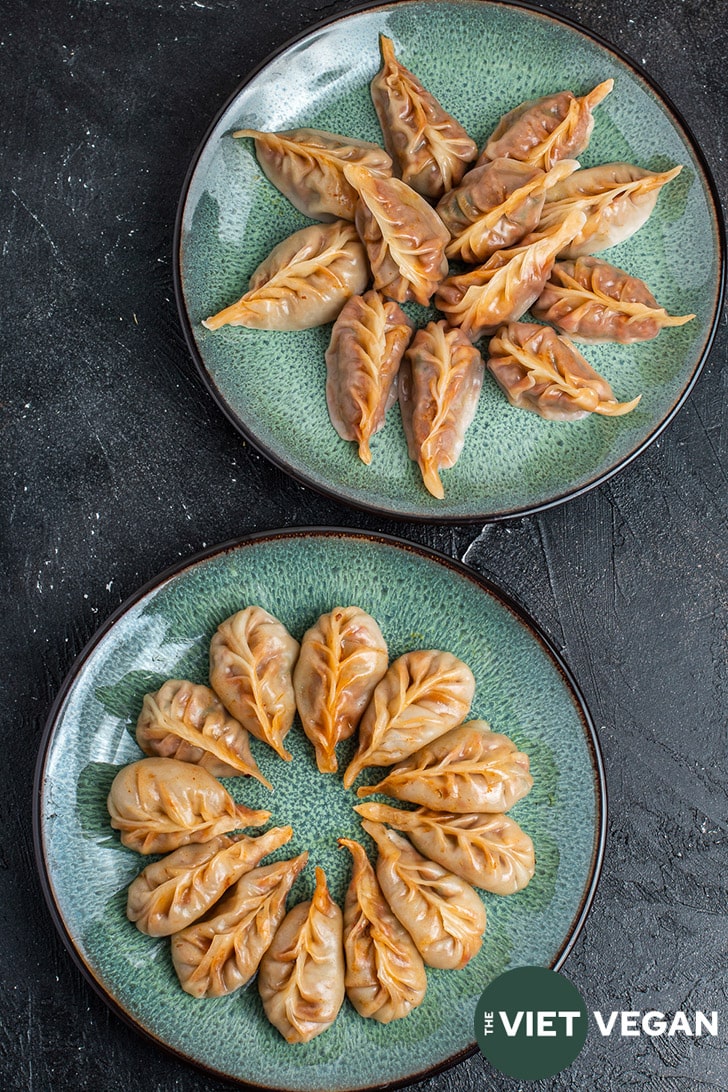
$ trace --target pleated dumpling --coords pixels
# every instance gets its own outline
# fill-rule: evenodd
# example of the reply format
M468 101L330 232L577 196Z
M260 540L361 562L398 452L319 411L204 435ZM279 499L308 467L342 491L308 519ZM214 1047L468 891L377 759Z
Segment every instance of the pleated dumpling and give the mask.
M346 967L345 985L347 997L360 1015L384 1023L405 1017L423 1001L427 986L426 974L423 961L412 938L389 907L363 847L356 841L340 838L338 843L350 850L353 860L352 877L345 897L344 916L344 944Z
M258 988L267 1018L289 1043L307 1042L328 1029L334 1022L345 997L345 977L342 912L330 896L323 870L317 866L315 891L312 900L300 903L287 913L259 965Z
M236 302L202 322L204 327L214 331L226 325L281 331L308 329L334 320L348 298L364 291L370 277L365 250L353 224L341 219L329 224L315 224L297 231L277 245L250 278L248 291Z
M413 73L396 59L393 40L380 34L382 68L371 82L371 94L383 133L385 145L394 161L396 172L406 184L425 197L435 200L459 182L468 167L478 156L477 146L457 120L449 114Z
M386 642L376 621L358 606L336 607L320 617L303 637L300 656L294 674L294 685L297 705L305 733L314 746L318 768L322 773L337 771L336 745L353 734L376 686L387 671L388 655Z
M461 969L480 951L486 926L486 910L480 898L471 885L438 863L428 860L415 850L408 840L379 824L364 820L362 826L378 845L379 853L376 865L376 873L383 892L393 912L410 934L425 963L429 966L446 969Z
M296 878L306 864L309 853L305 852L297 857L247 871L204 918L174 934L171 943L172 960L182 988L194 997L221 997L233 992L246 984L256 972L263 954L270 945L286 911L286 898Z
M295 714L295 700L292 682L292 671L299 652L298 642L291 636L281 622L259 606L250 606L222 622L213 636L210 647L210 679L213 687L227 709L255 737L269 744L282 758L289 761L291 756L284 746L284 739L291 727Z
M439 500L445 496L439 471L454 466L462 450L466 431L475 416L484 375L484 363L480 353L460 329L449 327L443 319L418 330L407 352L400 372L399 395L402 423L408 446L409 458L418 463L426 489Z
M185 845L207 841L218 835L240 828L264 825L272 815L269 811L253 810L235 802L219 781L201 767L169 758L145 758L123 767L113 780L107 801L112 827L121 832L121 840L124 845L144 854L167 853Z

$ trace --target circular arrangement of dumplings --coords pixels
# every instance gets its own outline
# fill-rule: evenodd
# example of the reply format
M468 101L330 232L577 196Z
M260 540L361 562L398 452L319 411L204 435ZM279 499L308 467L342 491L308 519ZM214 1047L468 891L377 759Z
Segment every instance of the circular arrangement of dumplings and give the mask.
M319 618L298 643L280 621L258 606L248 606L220 624L210 643L210 687L175 678L144 698L135 733L145 757L122 768L111 785L106 808L123 844L143 855L165 854L145 867L128 888L127 917L150 937L170 937L172 961L182 989L196 998L219 997L236 991L255 977L266 1016L288 1042L306 1042L331 1027L346 997L361 1016L386 1023L403 1017L423 1002L427 987L426 966L459 970L480 950L486 928L486 908L475 887L500 896L522 891L535 873L533 841L506 812L532 789L528 756L481 720L467 720L476 687L470 667L449 652L433 649L408 651L391 662L378 622L357 606L337 607ZM316 865L313 897L286 910L287 895L308 861L308 852L269 865L260 862L293 838L293 828L274 826L254 836L240 830L266 826L272 813L238 804L217 778L252 777L273 788L259 771L249 745L249 733L270 746L284 762L292 760L283 743L297 712L322 774L338 771L337 745L357 733L357 749L343 773L343 785L350 789L366 767L385 767L383 780L357 788L358 798L380 793L405 806L368 801L354 806L379 853L374 867L360 841L342 837L337 842L352 855L352 872L342 911L330 895L324 870Z
M476 412L486 364L511 405L550 420L575 421L589 414L619 416L632 411L640 399L618 402L608 382L593 369L573 341L631 343L652 339L665 327L685 324L695 315L670 316L642 280L593 256L633 235L648 220L662 188L680 172L680 166L658 173L623 161L582 169L576 158L587 149L594 124L593 111L613 89L611 78L580 97L567 90L519 105L503 116L481 152L459 123L396 57L393 41L381 35L382 66L370 86L385 146L309 128L278 132L241 129L233 137L254 139L258 161L267 178L306 216L321 221L282 240L253 274L243 297L202 323L211 331L227 325L279 330L303 329L334 322L326 359L326 396L332 425L341 438L356 443L363 463L372 462L371 440L398 399L410 458L418 464L425 488L438 499L445 497L440 472L455 465ZM444 317L416 331L399 305L409 301L437 307ZM452 260L472 266L463 272L450 272ZM520 321L528 310L546 326ZM473 344L489 337L487 353Z

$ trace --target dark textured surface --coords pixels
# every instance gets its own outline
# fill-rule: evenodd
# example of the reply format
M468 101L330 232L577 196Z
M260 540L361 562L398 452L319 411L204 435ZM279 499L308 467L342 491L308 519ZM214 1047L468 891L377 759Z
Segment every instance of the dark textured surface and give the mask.
M22 6L0 3L4 147L1 212L3 325L2 396L3 672L7 679L3 715L0 869L1 955L0 1086L9 1089L56 1090L215 1089L227 1087L162 1052L111 1015L74 966L53 929L34 870L31 829L33 767L45 717L65 672L99 623L143 582L205 544L273 526L330 523L394 532L458 556L511 591L545 628L573 668L600 729L612 805L606 863L592 914L564 969L584 994L588 1008L720 1010L721 1038L602 1039L593 1028L581 1057L559 1078L521 1086L540 1090L698 1092L728 1088L728 976L725 874L728 841L725 732L726 662L726 330L724 321L704 373L681 413L651 450L607 484L563 508L501 526L445 528L384 522L349 510L294 484L242 443L202 390L183 343L174 306L170 251L177 199L190 158L209 121L247 71L305 25L352 5L173 0L166 3L70 0L51 9L35 0ZM713 5L646 0L604 6L594 0L554 8L608 38L645 66L684 113L725 195L727 174L725 66L728 38ZM480 1055L418 1086L423 1090L516 1090L518 1083L495 1076Z

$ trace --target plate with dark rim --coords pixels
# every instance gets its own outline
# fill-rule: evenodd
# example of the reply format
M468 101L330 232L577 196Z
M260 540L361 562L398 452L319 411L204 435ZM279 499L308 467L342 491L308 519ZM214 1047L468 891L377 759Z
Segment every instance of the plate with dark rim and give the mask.
M486 984L506 968L521 965L561 966L584 924L599 878L605 837L606 801L603 767L592 719L570 671L535 623L507 595L457 561L398 539L339 529L302 529L259 534L209 550L176 566L141 589L108 620L78 658L51 711L37 765L34 820L38 867L56 928L82 971L112 1009L157 1043L211 1073L266 1089L293 1090L380 1088L404 1084L456 1062L474 1050L473 1018L476 1001ZM469 664L477 681L471 716L483 717L529 754L535 787L511 812L534 842L538 866L527 889L506 898L482 892L489 922L481 951L460 971L428 970L428 990L421 1007L387 1026L360 1017L347 1001L333 1026L308 1044L289 1046L265 1019L254 982L226 998L199 1001L182 992L174 974L168 940L145 937L125 918L126 887L148 860L123 847L109 823L104 801L117 770L142 756L133 734L143 695L173 676L206 683L209 641L221 619L254 602L279 617L299 640L318 615L338 605L355 603L378 619L392 658L414 648L446 648ZM341 905L349 876L349 855L336 848L338 835L360 838L372 849L352 808L356 791L344 789L339 774L319 775L309 743L296 721L286 741L294 760L287 764L256 739L251 747L274 792L249 779L231 778L224 783L236 800L272 811L271 824L292 826L295 834L278 858L309 850L309 864L290 895L289 906L312 893L314 864L324 867L333 895ZM341 745L340 769L344 768L356 740Z
M467 0L409 0L364 8L321 23L284 46L247 78L213 121L191 165L180 202L174 242L175 282L179 311L187 342L203 381L223 412L252 445L301 482L354 506L409 520L486 522L536 512L591 489L632 460L660 433L684 402L705 361L718 321L724 281L724 232L714 186L704 158L674 106L644 71L605 41L564 19L523 5ZM581 166L624 160L658 171L682 163L682 173L662 191L654 214L634 237L604 253L607 259L646 281L661 304L672 314L697 314L695 320L636 346L606 344L583 347L592 365L609 380L619 401L643 395L636 410L618 419L592 415L576 423L548 422L532 413L510 407L488 372L475 418L456 466L443 473L444 501L430 496L407 452L397 405L373 441L370 467L359 461L355 445L339 438L329 422L325 394L325 360L331 326L286 333L226 327L211 333L201 321L241 296L253 271L278 241L310 222L269 183L257 164L252 141L231 136L239 127L278 130L307 125L381 142L368 84L379 66L378 37L381 31L394 40L398 57L420 77L481 146L502 114L521 102L568 87L580 95L607 78L615 79L614 90L596 110L594 132ZM404 307L419 326L436 313L409 303Z

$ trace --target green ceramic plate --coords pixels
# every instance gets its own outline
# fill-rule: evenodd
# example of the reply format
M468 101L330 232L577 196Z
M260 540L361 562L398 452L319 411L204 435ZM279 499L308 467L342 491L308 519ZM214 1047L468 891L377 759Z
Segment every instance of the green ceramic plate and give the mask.
M647 76L603 41L555 17L515 5L464 0L413 0L365 10L327 22L284 48L246 81L214 122L192 166L181 200L175 243L177 297L188 343L207 386L233 423L262 453L305 483L356 506L410 519L487 521L536 511L595 486L639 453L661 431L685 399L708 352L719 313L723 264L722 230L709 171L680 118ZM393 37L398 55L482 144L502 114L523 101L568 87L581 94L610 76L616 88L598 109L592 139L583 166L623 159L654 170L683 163L683 173L662 192L655 213L639 233L608 252L608 259L646 280L661 304L674 314L696 313L696 320L637 346L587 346L587 356L623 401L642 393L641 405L627 416L609 419L594 415L578 423L553 423L510 407L488 374L478 409L458 465L444 474L445 501L429 496L407 454L397 407L373 442L372 466L361 464L354 445L340 439L329 422L325 396L325 354L331 326L288 334L227 327L212 334L200 321L240 297L252 272L277 242L309 222L262 175L250 140L233 139L231 133L242 126L271 130L311 126L382 141L368 84L379 66L378 33ZM433 314L409 304L405 308L420 325Z
M454 1061L473 1048L473 1007L486 984L506 968L519 965L560 966L587 914L601 862L605 814L603 774L591 721L565 666L522 612L462 565L399 540L366 536L356 532L303 530L262 535L214 550L162 577L117 612L80 657L53 710L38 765L36 832L39 865L50 905L62 936L87 976L114 1009L161 1044L206 1069L268 1089L339 1090L404 1082ZM333 1027L307 1045L289 1046L265 1020L255 984L225 999L199 1001L182 992L175 978L167 941L147 938L125 919L126 888L144 860L122 846L110 827L104 801L117 770L142 755L132 735L144 693L173 676L207 682L207 649L218 622L253 602L277 615L298 639L320 614L339 604L356 603L378 619L393 657L416 647L442 647L471 665L477 685L472 715L485 717L530 755L535 788L512 812L535 842L537 873L526 891L506 898L484 894L489 925L481 951L463 971L428 971L428 991L422 1007L388 1027L360 1018L347 1001ZM366 838L352 809L356 793L344 790L339 775L319 775L308 743L297 722L286 740L294 759L287 765L263 744L252 739L254 754L275 791L234 778L225 783L236 799L273 811L273 824L292 824L296 836L278 857L310 851L310 862L293 891L289 904L311 895L314 864L324 866L334 897L342 901L349 875L349 854L336 848L337 835ZM350 740L342 757L347 759L356 741Z

